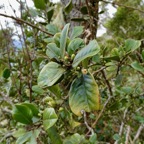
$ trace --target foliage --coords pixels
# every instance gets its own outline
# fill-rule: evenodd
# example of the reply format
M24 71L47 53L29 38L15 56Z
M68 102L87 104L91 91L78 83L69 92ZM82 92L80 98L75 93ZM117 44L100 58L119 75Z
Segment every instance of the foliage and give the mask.
M93 26L87 25L89 21L94 22L91 18L93 18L95 13L92 13L89 8L92 4L84 6L80 9L87 18L84 23L80 22L81 26L76 26L71 29L71 23L64 24L63 10L68 16L75 6L71 0L63 9L61 4L54 4L48 0L41 0L43 1L34 0L35 8L29 8L24 2L21 8L22 16L20 26L22 32L18 37L21 42L21 48L16 48L0 36L2 42L1 46L0 65L0 143L4 144L8 143L15 144L47 144L80 144L115 143L126 143L127 139L131 143L139 143L143 142L144 136L143 132L144 118L143 106L144 102L144 54L142 37L140 35L140 31L131 31L135 27L134 22L137 16L139 17L136 27L141 29L141 23L143 20L137 10L127 14L128 10L123 7L118 8L114 18L107 22L107 27L109 31L113 31L114 34L108 40L105 35L100 38L95 39L91 32ZM130 33L125 35L117 29L122 25L126 29L130 29ZM7 33L8 29L2 29L0 35L3 35L6 30ZM43 21L37 21L37 17L43 19ZM12 40L10 36L4 38ZM127 5L127 1L122 3ZM135 18L131 20L131 16ZM58 20L62 17L62 21ZM118 39L118 43L114 42ZM90 29L86 30L87 26ZM95 24L95 31L97 29Z

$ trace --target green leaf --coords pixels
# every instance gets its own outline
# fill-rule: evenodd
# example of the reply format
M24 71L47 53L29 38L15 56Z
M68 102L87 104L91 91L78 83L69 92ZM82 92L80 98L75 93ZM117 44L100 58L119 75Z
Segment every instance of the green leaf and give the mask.
M91 112L93 110L99 110L100 106L100 97L98 87L92 75L90 74L84 74L80 77L75 79L71 86L69 94L69 104L72 111L72 112L78 116L82 115L81 114L81 110L85 110L87 112Z
M48 88L55 96L60 97L61 97L61 90L59 86L60 85L55 85L53 86L52 86Z
M82 22L87 20L82 17L73 17L75 18L71 18L71 21L78 22Z
M14 119L18 122L25 124L31 124L32 122L33 113L32 113L31 109L26 106L20 104L16 104L13 108L12 115Z
M3 77L6 79L8 79L10 76L10 69L6 69L8 68L4 69L3 73Z
M75 38L77 39L73 39L69 44L67 50L70 55L74 54L77 49L84 47L84 45L85 45L83 40L80 38Z
M55 112L54 108L46 108L43 113L43 121L44 129L46 130L53 126L56 122L58 118Z
M65 71L66 70L62 68L61 65L58 64L54 62L49 62L48 64L44 66L40 73L38 77L38 85L42 87L47 86L51 86L55 84L64 73Z
M137 115L135 116L135 120L136 120L141 123L144 124L144 116Z
M144 73L144 67L140 65L136 60L135 63L134 61L131 65L133 69L134 67L134 69L143 73Z
M30 138L29 144L37 144L37 139L40 133L40 130L36 129L38 130L34 130L32 133L32 136Z
M97 144L97 135L94 133L90 138L89 140L90 144Z
M28 141L29 141L30 137L32 136L32 132L30 132L32 131L28 132L21 136L17 139L16 144L23 144Z
M75 57L72 65L74 66L72 67L76 67L80 62L89 57L91 57L97 54L100 50L100 48L96 40L92 40L88 45L81 49Z
M85 137L82 135L77 134L79 133L75 133L75 134L69 137L64 140L63 144L82 144L86 143Z
M142 52L142 58L144 61L144 49Z
M38 116L39 111L37 106L35 104L29 103L22 103L21 105L28 107L32 112L34 116Z
M61 55L63 59L65 54L66 45L68 34L68 32L70 24L66 24L61 33L60 41L60 45Z
M60 37L61 33L56 33L53 38L54 42L57 46L58 47L60 47Z
M49 43L47 46L47 48L46 53L49 58L51 59L55 58L58 62L60 55L60 50L55 43Z
M73 39L79 36L83 33L83 28L85 27L81 26L77 26L73 28L71 36L71 39Z
M46 7L45 2L44 0L34 0L34 4L37 9L45 10Z
M59 32L60 32L59 28L53 24L48 24L46 27L46 28L48 31L50 33L54 35Z
M71 11L73 7L72 0L70 0L66 6L65 7L65 11L67 14L71 12L69 11Z
M109 57L104 57L102 58L106 61L120 61L120 60L119 56L111 56Z
M51 141L51 144L63 144L61 138L58 134L56 128L57 127L52 126L54 127L49 128L47 131L49 137Z
M36 144L37 142L37 138L40 132L40 130L36 130L28 132L21 136L17 139L16 144L26 144L24 143L28 142L28 144Z
M47 16L49 24L51 20L54 13L54 9L52 7L49 11L48 9Z
M43 94L44 92L44 90L40 87L38 85L34 85L33 87L32 85L32 89L35 93L39 94Z
M88 14L87 6L85 6L81 7L81 10L80 10L82 14L86 15L87 14Z
M113 137L114 140L120 140L120 138L119 134L114 134Z
M26 133L26 129L24 128L20 128L16 131L14 131L13 136L16 138L18 138L22 136Z
M126 39L125 45L125 49L128 53L130 50L131 52L135 50L140 47L141 43L141 41L132 39L128 39L127 41Z

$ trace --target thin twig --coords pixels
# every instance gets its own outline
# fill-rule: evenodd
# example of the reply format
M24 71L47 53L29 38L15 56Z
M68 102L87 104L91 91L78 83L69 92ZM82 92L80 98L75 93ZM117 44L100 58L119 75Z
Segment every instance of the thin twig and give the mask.
M86 112L83 110L81 110L81 114L82 113L84 118L84 122L87 128L91 133L91 135L94 134L94 130L88 125L86 116Z
M45 30L42 29L28 22L23 20L23 19L18 18L4 14L0 13L0 17L1 16L5 17L10 18L16 21L20 24L21 23L26 24L31 27L35 28L44 33L49 34L47 35L52 36L54 35L50 33Z
M103 0L99 0L101 1L105 3L106 3L119 6L120 7L124 7L128 9L136 10L142 13L144 13L144 11L140 9L138 9L134 7L124 5L116 2L112 2Z
M93 128L95 126L102 115L108 103L112 97L113 96L109 96L103 107L103 108L100 112L97 118L92 125Z
M111 86L106 76L106 74L104 70L105 69L101 70L102 75L104 78L108 88L110 95L113 96L113 94Z
M144 128L144 124L141 124L138 129L136 134L133 140L132 144L135 144L135 142L139 137L141 133L141 132Z
M93 75L95 75L101 71L107 68L109 66L104 66L99 69L93 72Z
M119 132L119 136L121 136L123 131L124 125L124 120L126 117L126 115L128 111L128 109L125 109L122 122L121 123L120 129ZM119 140L116 140L114 144L118 144Z
M127 127L126 137L125 144L129 144L129 140L130 132L131 129L129 125Z

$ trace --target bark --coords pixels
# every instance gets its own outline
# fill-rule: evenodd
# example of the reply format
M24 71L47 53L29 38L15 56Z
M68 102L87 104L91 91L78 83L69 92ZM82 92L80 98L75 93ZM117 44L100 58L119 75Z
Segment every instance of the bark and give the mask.
M98 27L98 23L99 17L98 19L99 4L99 0L72 0L73 6L73 8L71 12L69 13L71 14L66 15L66 23L70 23L71 25L71 31L75 25L76 26L82 25L85 27L85 31L87 29L89 30L91 34L89 38L89 40L92 39L96 38L97 31ZM89 19L85 21L80 22L72 21L73 18L84 18L85 16L89 17ZM87 8L88 13L87 15L83 15L80 10L84 6L88 7ZM61 0L61 3L65 6L67 5L70 0Z

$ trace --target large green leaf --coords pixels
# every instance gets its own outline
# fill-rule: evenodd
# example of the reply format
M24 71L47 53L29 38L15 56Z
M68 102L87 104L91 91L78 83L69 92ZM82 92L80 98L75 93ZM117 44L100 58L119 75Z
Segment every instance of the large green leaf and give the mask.
M140 65L137 61L133 62L131 65L134 69L143 73L144 73L144 67Z
M61 33L60 41L60 45L61 53L62 58L64 58L66 46L67 39L68 33L69 28L70 24L66 24Z
M18 104L16 104L13 108L12 114L14 119L19 122L25 124L31 124L32 123L33 111L32 113L31 109L24 105Z
M48 135L51 141L51 144L63 144L60 136L57 132L57 130L55 126L53 126L47 130Z
M17 139L16 144L23 144L27 142L29 143L27 144L36 144L37 142L37 138L40 132L40 130L36 130L28 132L21 136Z
M128 39L127 41L126 39L125 45L125 49L127 52L137 50L135 49L139 48L140 44L141 46L141 41L132 39Z
M39 9L44 10L46 8L45 1L46 0L33 0L34 2L35 7Z
M46 108L43 113L43 121L44 129L46 130L53 126L56 122L58 118L55 112L54 108Z
M83 33L83 26L77 26L73 28L71 36L71 39L73 39L79 36Z
M23 105L29 108L29 110L30 108L33 114L33 116L38 116L39 111L37 106L35 104L31 103L24 103L20 104Z
M63 144L83 144L87 143L87 142L84 136L82 135L77 134L79 133L75 133L75 134L69 137L64 140Z
M100 50L100 48L96 40L92 40L88 45L81 49L75 57L73 63L73 67L76 67L80 62L89 57L91 57L97 54Z
M47 45L47 49L46 52L47 56L51 59L56 58L54 59L59 60L60 54L60 50L55 43L50 43Z
M74 54L77 49L84 47L84 41L80 38L75 38L77 39L73 39L69 44L67 50L70 55Z
M98 87L92 75L90 74L84 74L80 77L75 79L71 86L69 94L69 104L72 111L72 112L78 116L82 115L81 114L81 110L85 110L87 112L91 112L93 110L98 110L100 107L100 97Z
M49 62L48 64L44 66L40 73L38 77L38 85L42 87L47 86L51 86L55 84L64 73L65 71L66 70L62 68L61 65L58 64L54 62Z
M32 134L31 130L30 132L28 132L21 136L17 139L16 144L23 144L28 141L29 141L32 135Z

